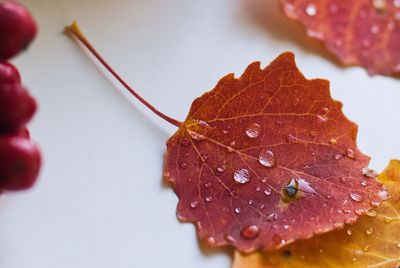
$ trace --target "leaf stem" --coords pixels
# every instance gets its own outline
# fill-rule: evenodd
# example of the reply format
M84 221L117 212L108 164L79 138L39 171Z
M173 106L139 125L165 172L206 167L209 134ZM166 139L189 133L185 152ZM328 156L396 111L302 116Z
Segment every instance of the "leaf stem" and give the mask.
M133 88L129 86L129 84L122 79L118 74L106 61L99 53L89 41L80 29L76 21L74 21L71 25L65 28L65 32L71 34L77 38L99 61L125 88L127 90L137 99L143 104L157 115L166 121L175 126L180 127L181 122L170 117L166 115L158 110L138 94Z

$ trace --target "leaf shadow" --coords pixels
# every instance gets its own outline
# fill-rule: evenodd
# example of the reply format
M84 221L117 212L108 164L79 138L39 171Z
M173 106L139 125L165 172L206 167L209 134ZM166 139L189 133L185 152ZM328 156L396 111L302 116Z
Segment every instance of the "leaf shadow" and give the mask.
M289 42L297 45L301 49L307 53L314 54L321 56L342 69L346 67L336 58L336 56L329 52L322 43L309 37L306 32L303 26L298 22L293 21L287 18L281 9L280 5L278 0L241 0L243 8L252 22L262 29L263 29L265 33L273 38L282 42Z

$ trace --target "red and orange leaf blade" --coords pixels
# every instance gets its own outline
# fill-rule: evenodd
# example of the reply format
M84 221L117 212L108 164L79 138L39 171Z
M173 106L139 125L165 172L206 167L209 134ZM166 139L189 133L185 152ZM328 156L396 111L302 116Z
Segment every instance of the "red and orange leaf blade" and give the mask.
M390 199L382 203L379 207L368 212L368 215L362 216L353 226L347 225L344 229L338 230L307 240L294 243L276 252L264 253L258 252L250 254L245 254L235 253L233 268L270 268L274 267L285 268L300 268L304 267L315 268L356 268L360 267L383 268L397 268L400 264L400 213L400 161L392 161L384 172L379 176L379 180L386 186L391 197Z
M332 0L280 0L285 14L290 18L300 22L304 25L307 30L307 34L311 37L319 40L324 43L328 50L335 54L345 65L360 65L367 69L369 74L400 75L400 0L360 0L354 1Z
M296 240L309 238L318 233L324 233L354 221L360 215L386 198L384 191L373 175L369 174L364 168L368 166L369 158L358 150L356 143L357 126L343 115L341 103L333 100L330 95L328 81L319 79L307 80L296 67L293 53L284 53L264 69L260 69L260 62L251 63L240 79L231 74L222 78L214 89L195 100L185 121L177 132L168 140L165 158L165 178L172 183L179 200L177 212L179 218L196 224L199 237L213 246L232 245L242 252L250 252L259 248L270 250L282 247ZM287 195L294 187L286 188L287 184L294 181L297 191L293 199Z

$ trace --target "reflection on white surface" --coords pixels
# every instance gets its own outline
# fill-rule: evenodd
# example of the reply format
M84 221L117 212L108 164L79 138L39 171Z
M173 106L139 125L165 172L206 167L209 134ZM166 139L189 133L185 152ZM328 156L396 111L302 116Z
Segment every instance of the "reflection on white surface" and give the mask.
M161 183L162 161L166 139L176 130L152 114L137 102L120 94L76 44L62 34L63 27L74 19L78 20L90 39L121 75L148 100L168 115L183 120L193 100L214 86L222 75L233 72L239 76L250 62L261 59L264 67L284 50L295 51L298 65L307 78L323 77L331 80L332 96L343 102L346 115L359 124L359 147L373 158L371 167L381 171L391 158L400 158L400 141L397 137L400 130L400 81L386 77L369 77L362 68L341 69L333 63L320 46L305 38L302 28L282 17L274 1L248 0L197 1L175 0L166 1L158 0L143 1L137 0L24 0L40 22L40 36L29 52L15 61L22 73L25 82L40 101L40 110L32 126L32 135L42 146L46 160L39 184L31 192L4 196L0 201L0 268L38 268L53 267L62 268L113 267L218 268L229 267L229 255L200 251L192 224L179 224L175 216L176 198L172 190Z

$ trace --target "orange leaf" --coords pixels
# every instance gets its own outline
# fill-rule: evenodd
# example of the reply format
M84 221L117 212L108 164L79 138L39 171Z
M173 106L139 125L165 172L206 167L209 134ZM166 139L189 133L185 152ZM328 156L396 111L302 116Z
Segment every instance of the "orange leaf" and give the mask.
M263 70L258 62L252 63L240 78L236 79L232 73L221 79L215 89L195 100L185 121L167 144L168 149L165 158L165 177L172 183L179 198L178 217L182 220L196 223L199 236L213 246L232 245L246 253L261 247L268 250L282 247L298 239L310 238L316 233L324 233L355 220L373 206L377 206L387 196L372 172L365 169L370 159L357 149L356 141L357 126L343 115L341 102L333 101L329 93L328 81L319 79L306 80L296 67L293 53L284 53Z
M400 0L359 0L355 1L341 0L280 0L282 4L285 14L290 18L299 21L306 27L308 35L323 42L327 48L332 52L346 65L360 65L367 69L370 74L400 75Z
M266 253L255 253L247 255L243 255L238 252L235 253L233 268L265 268L269 267L292 268L300 268L304 267L315 268L352 267L356 268L361 267L383 267L388 268L390 267L397 268L400 264L400 190L399 186L400 180L400 161L391 161L389 165L384 172L380 174L379 179L387 188L391 195L390 199L382 203L379 207L374 210L370 210L367 215L360 217L357 223L352 226L346 225L344 229L338 230L303 241L299 241L276 252Z

